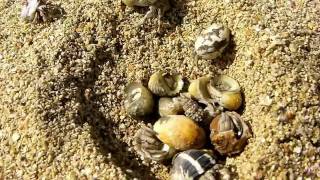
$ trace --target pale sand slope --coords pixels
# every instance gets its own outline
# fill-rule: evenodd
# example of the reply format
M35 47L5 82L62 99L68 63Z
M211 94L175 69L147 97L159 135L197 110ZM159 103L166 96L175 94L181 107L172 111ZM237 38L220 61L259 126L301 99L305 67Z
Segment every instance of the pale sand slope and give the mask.
M251 123L254 135L245 149L239 156L228 158L226 163L236 171L240 179L300 177L320 178L319 170L320 136L320 110L319 106L320 82L320 62L319 1L285 1L281 3L277 1L234 1L182 0L176 1L174 7L163 16L159 33L156 17L140 28L132 26L148 12L146 8L128 9L118 0L53 1L54 5L59 3L66 13L63 17L51 23L35 25L21 22L19 16L21 5L18 1L2 0L0 4L0 115L0 177L7 179L15 178L24 179L34 178L57 179L68 178L131 179L135 177L139 179L168 178L169 167L155 164L143 165L132 148L132 138L143 122L127 117L123 108L123 88L129 81L138 80L146 81L150 74L160 69L173 69L189 79L194 79L206 74L225 73L237 79L241 84L245 97L244 119ZM233 35L233 43L222 57L214 61L199 60L197 65L192 55L195 36L212 22L221 22L229 27ZM296 113L295 118L284 123L278 122L276 112L280 105L288 105L287 110ZM264 106L267 97L272 99L271 106Z

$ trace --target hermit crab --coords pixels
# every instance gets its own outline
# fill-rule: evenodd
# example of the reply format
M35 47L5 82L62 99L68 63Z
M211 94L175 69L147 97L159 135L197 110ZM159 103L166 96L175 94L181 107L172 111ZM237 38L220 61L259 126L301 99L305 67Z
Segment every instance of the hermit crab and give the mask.
M225 155L230 155L240 153L243 149L247 143L247 141L252 135L251 129L249 127L241 118L239 114L235 112L224 112L219 115L213 119L210 125L210 131L211 129L210 137L211 141L215 148L220 154Z
M230 77L226 75L220 75L213 78L209 76L204 76L192 81L188 89L189 94L193 97L204 103L213 105L218 104L222 107L231 110L237 110L241 106L242 102L242 98L240 86L237 81Z
M137 118L145 116L152 113L154 109L154 101L152 93L145 87L142 84L135 82L128 84L126 88L125 89L125 98L124 105L127 112L130 116Z
M217 158L212 151L203 149L199 150L195 149L191 149L178 154L174 157L172 162L173 166L170 172L171 180L183 180L190 179L209 180L222 179L226 180L232 178L227 178L227 174L231 174L228 169L217 163Z
M198 149L204 146L206 138L204 130L195 123L194 120L183 115L169 115L160 118L154 125L153 128L156 133L158 138L164 143L178 150L185 150L193 148Z
M230 40L230 30L222 25L220 24L213 24L210 26L202 32L201 33L196 39L195 44L195 51L197 55L205 59L214 59L221 55L224 50L227 46Z
M134 139L134 147L136 151L144 160L149 161L147 160L162 161L170 158L174 155L176 151L175 149L162 142L157 138L157 134L150 126L149 127L145 126L142 126L142 127L137 133Z
M159 109L159 114L161 117L169 115L175 115L182 114L184 110L182 104L180 104L180 103L176 97L173 98L163 97L159 99L158 107Z
M46 0L22 0L23 8L22 6L21 17L22 19L27 21L36 22L41 22L39 21L45 22L49 20L49 15L48 11L50 6L47 2Z
M242 102L242 98L240 86L238 82L232 78L226 75L219 75L221 76L217 76L210 80L210 82L207 86L208 91L211 97L212 98L216 100L221 106L229 110L236 110L241 106Z
M122 2L126 5L130 7L136 6L145 7L149 7L149 11L146 14L137 24L137 26L139 26L143 24L146 20L154 16L155 16L156 11L158 10L158 16L159 22L160 24L160 19L165 12L170 8L170 5L169 0L122 0Z
M174 75L161 71L159 71L155 73L151 75L151 76L148 83L148 88L155 94L159 96L172 96L176 95L182 90L184 83L181 75Z

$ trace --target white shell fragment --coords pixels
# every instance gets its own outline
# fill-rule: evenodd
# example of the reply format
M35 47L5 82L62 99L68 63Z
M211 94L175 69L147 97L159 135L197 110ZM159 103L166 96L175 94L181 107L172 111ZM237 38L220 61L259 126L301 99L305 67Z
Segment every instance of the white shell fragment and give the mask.
M23 6L22 9L21 14L21 18L25 20L31 21L35 18L36 12L39 6L40 2L41 1L35 0L27 0Z
M195 42L195 51L197 55L205 59L214 59L222 54L222 53L227 46L230 40L230 30L222 25L220 24L212 24L212 25L203 31L197 38Z

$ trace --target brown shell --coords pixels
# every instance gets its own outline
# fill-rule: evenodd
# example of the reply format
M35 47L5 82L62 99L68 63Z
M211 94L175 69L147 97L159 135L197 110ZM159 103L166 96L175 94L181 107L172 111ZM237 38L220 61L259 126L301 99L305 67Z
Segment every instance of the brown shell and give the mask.
M235 112L226 112L219 115L213 119L210 125L211 132L210 137L211 141L214 146L214 147L220 154L225 155L230 155L240 153L246 145L247 144L247 140L252 136L251 130L247 124L241 119L240 115Z
M160 118L154 125L154 131L158 133L158 137L162 142L179 150L196 149L202 148L205 143L205 134L204 130L200 127L191 119L185 116L181 115L170 115Z

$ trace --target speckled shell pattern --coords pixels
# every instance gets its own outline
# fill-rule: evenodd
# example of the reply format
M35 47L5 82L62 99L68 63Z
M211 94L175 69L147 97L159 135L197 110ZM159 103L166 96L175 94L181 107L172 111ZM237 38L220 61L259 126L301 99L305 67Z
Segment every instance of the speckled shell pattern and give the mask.
M197 54L201 57L205 59L213 59L217 57L221 54L228 44L230 39L230 31L226 28L223 26L219 24L213 24L208 28L203 31L197 38L195 44L195 50Z

